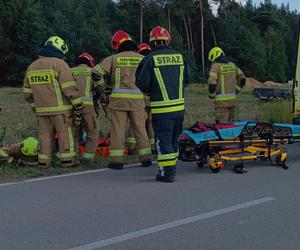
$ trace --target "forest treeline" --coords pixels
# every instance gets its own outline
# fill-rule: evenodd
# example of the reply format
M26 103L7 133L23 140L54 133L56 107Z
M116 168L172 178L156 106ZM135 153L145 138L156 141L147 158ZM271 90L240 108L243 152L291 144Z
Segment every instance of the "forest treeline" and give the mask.
M193 82L204 82L210 65L207 59L207 55L210 48L216 45L222 47L228 57L240 67L247 75L263 81L268 80L283 82L293 78L295 59L297 35L297 26L299 15L296 11L291 11L288 5L276 6L269 0L259 5L255 5L249 0L246 5L239 4L232 0L211 0L219 5L218 14L214 16L207 0L122 0L116 1L105 0L0 0L0 85L21 85L26 68L37 56L41 47L47 38L52 35L59 35L69 44L70 50L67 60L70 65L74 65L75 59L83 50L93 54L97 62L112 53L110 42L112 34L119 29L123 29L132 35L137 42L143 41L147 42L150 29L159 24L169 29L172 36L172 46L185 55L191 67Z

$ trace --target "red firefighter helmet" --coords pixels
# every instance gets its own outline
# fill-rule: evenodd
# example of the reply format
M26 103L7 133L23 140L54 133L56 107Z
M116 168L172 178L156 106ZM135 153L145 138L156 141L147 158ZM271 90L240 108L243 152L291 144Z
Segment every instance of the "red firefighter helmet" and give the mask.
M90 67L95 67L95 61L93 57L93 56L88 53L85 52L79 55L80 60L82 58L88 59L87 60L89 61L90 65Z
M169 42L171 41L171 37L167 29L164 28L160 26L155 26L151 31L149 36L149 40L150 42L155 41L163 40Z
M132 41L132 40L129 34L122 30L118 30L112 37L112 47L114 50L118 50L118 49L123 42L128 41Z
M151 50L151 47L146 43L142 43L138 45L138 48L137 53L140 53L144 50Z

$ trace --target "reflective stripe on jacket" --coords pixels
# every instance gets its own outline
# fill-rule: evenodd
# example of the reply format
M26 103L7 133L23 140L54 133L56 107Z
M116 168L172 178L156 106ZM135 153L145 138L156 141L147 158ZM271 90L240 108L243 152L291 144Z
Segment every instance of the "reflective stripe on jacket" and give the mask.
M34 108L37 115L50 115L66 113L73 109L73 106L81 105L82 103L81 97L70 69L68 65L61 59L49 57L41 57L35 61L28 67L24 81L23 90L25 100Z
M208 84L216 84L216 89L215 93L209 93L209 96L213 98L215 103L215 107L228 107L235 106L236 102L236 92L238 88L238 83L241 79L245 77L242 71L233 63L229 62L230 63L213 63L210 71L208 80Z
M182 55L173 50L165 46L163 47L159 47L153 50L153 52L143 59L137 71L137 86L145 93L150 95L150 101L151 111L154 119L159 117L171 117L169 118L180 116L184 114L184 87L189 81L189 75Z

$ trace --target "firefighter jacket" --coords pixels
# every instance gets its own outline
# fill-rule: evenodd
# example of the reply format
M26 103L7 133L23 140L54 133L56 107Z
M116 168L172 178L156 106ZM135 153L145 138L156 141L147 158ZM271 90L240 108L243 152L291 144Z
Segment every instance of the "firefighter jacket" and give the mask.
M37 116L53 115L66 113L72 110L73 108L78 109L82 109L82 102L81 97L68 64L63 60L53 57L44 57L40 56L37 60L32 63L27 69L24 81L23 90L25 99L33 108Z
M0 163L8 162L11 160L12 160L14 164L19 164L21 163L25 165L37 165L38 163L38 157L36 156L29 157L24 155L21 150L22 144L20 143L16 144L14 144L10 146L0 148Z
M85 107L83 112L86 113L92 111L94 111L94 97L95 89L99 86L95 86L96 84L92 79L92 68L85 64L81 64L77 66L72 68L71 69L72 73L75 79L77 84L77 88L78 88L82 97L83 104Z
M103 77L108 74L110 77L110 82L106 82L106 87L111 87L112 89L108 108L115 110L132 111L144 109L145 107L144 94L135 86L135 73L137 68L143 57L143 56L137 53L130 51L124 51L106 58L102 62L98 64L93 68L93 72L98 75Z
M239 92L241 88L240 84L241 80L245 78L244 74L234 63L230 62L223 63L218 61L214 63L213 62L209 73L208 84L210 89L209 93L209 97L214 101L216 108L225 107L232 107L236 105L236 96L238 92Z
M150 102L152 117L153 120L158 119L169 119L179 117L184 115L184 88L189 82L189 75L187 66L184 61L183 56L167 46L161 46L156 48L142 60L141 64L140 64L136 73L137 85L143 93L150 95Z

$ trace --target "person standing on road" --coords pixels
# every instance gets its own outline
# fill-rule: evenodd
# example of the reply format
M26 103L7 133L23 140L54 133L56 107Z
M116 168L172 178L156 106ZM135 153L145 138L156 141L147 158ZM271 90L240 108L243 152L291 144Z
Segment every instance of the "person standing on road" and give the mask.
M153 51L142 60L136 73L137 85L142 92L150 96L150 104L157 151L158 155L158 164L159 172L156 177L156 181L167 182L174 182L176 173L176 164L178 156L178 137L182 130L185 106L184 105L184 88L189 82L189 75L187 66L181 54L169 47L171 37L168 31L164 27L156 26L150 33L149 41Z
M148 137L150 145L151 145L152 153L156 154L155 146L154 133L152 125L152 120L150 104L150 97L146 95L144 96L145 100L145 104L146 108L145 110L146 114L146 120L145 124ZM134 154L132 153L135 151L136 145L136 140L134 136L134 133L131 126L129 126L128 136L127 137L127 141L128 153ZM151 47L146 43L142 43L138 45L138 48L137 53L142 54L140 55L147 56L151 51Z
M235 117L236 96L246 83L246 79L244 74L235 64L231 62L226 58L224 53L222 49L218 47L213 47L208 54L208 58L212 63L208 78L209 98L213 100L215 107L215 115L216 123L227 123L232 121Z
M111 135L110 156L111 162L108 167L114 169L123 169L126 129L127 120L130 119L130 126L132 127L137 143L137 148L141 163L143 167L147 167L151 165L151 150L145 126L145 107L144 94L135 86L135 73L137 68L143 57L143 56L135 52L137 47L130 37L126 32L119 30L112 37L112 48L117 51L117 54L110 56L106 58L94 68L94 72L103 78L108 75L111 81L106 83L106 88L112 90L109 102L107 115L111 120Z
M64 60L68 51L68 47L64 40L57 36L52 36L46 42L40 53L39 58L32 63L27 69L24 81L23 90L25 99L31 106L37 117L39 138L38 159L40 167L46 168L50 167L52 160L53 139L56 131L59 139L59 145L60 161L63 166L73 166L77 163L76 158L74 136L73 121L78 122L83 108L81 96L74 79L70 68Z
M82 120L80 125L76 132L77 138L76 145L76 149L79 149L80 138L82 137L83 131L85 131L87 136L87 140L85 146L85 151L82 155L82 160L85 162L89 162L94 159L97 146L98 142L98 128L97 116L98 116L96 112L98 108L97 104L100 96L100 91L99 86L95 86L96 84L92 79L92 68L95 67L95 62L93 57L85 52L80 54L77 60L77 66L71 69L73 75L77 83L78 88L82 97L84 107L84 111L82 113Z

